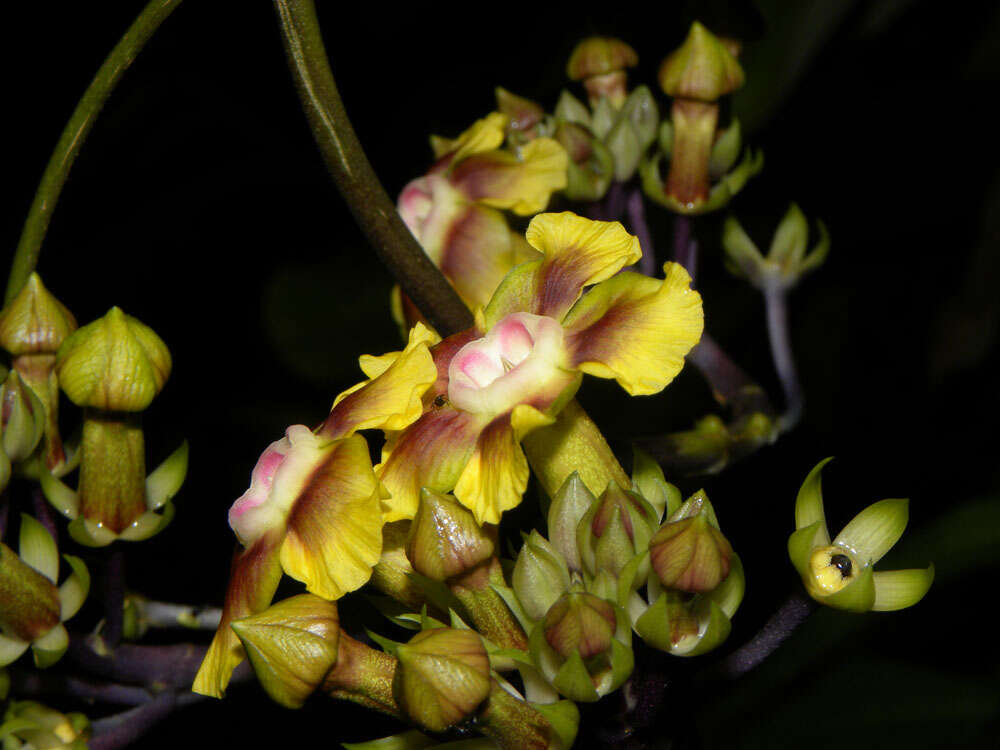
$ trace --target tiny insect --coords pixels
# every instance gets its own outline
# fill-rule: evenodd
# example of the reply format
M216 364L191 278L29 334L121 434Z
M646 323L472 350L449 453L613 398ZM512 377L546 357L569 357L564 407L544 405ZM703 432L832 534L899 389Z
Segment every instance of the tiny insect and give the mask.
M447 397L443 394L438 394L433 401L434 407L439 408L445 406L448 402Z

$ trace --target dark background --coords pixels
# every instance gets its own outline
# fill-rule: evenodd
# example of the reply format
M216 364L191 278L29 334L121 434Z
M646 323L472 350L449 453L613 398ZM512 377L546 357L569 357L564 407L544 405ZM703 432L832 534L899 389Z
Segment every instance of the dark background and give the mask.
M428 134L453 136L492 109L496 84L553 108L564 81L563 67L576 40L593 33L618 35L637 48L642 64L631 80L654 85L658 61L681 40L696 7L710 27L744 37L748 85L732 102L751 144L764 149L767 164L730 206L762 246L791 200L827 224L834 239L830 258L791 298L792 336L808 401L804 422L777 444L718 477L677 481L686 495L704 484L747 568L748 589L730 644L750 636L796 583L784 550L797 486L819 458L838 456L825 475L831 529L880 497L911 497L911 530L882 568L936 564L939 578L924 603L900 614L857 617L823 610L757 674L703 699L697 717L705 747L995 747L1000 699L994 629L985 612L998 568L997 452L1000 189L996 119L987 114L1000 89L1000 8L993 3L828 0L610 5L601 12L575 6L485 8L416 5L400 9L374 3L351 9L318 1L328 51L349 113L378 174L392 195L429 166ZM165 23L111 97L71 174L43 248L39 270L48 287L86 324L116 304L157 330L173 351L175 373L145 418L151 466L187 437L192 464L173 525L159 537L129 548L129 582L155 599L221 604L233 541L225 510L245 488L256 457L289 423L317 423L337 393L358 380L356 356L398 348L398 334L388 315L389 276L372 257L322 166L291 85L272 9L267 2L188 2ZM5 10L2 245L12 254L38 179L76 100L142 3L26 3ZM386 734L366 712L335 709L320 698L296 715L269 705L251 685L176 715L139 746L152 747L222 738L255 746L267 735L355 740ZM776 397L759 296L723 270L718 238L722 215L697 221L707 328ZM588 381L579 397L625 455L629 436L681 429L714 407L698 373L686 371L661 396L629 400L613 386ZM670 233L670 215L648 206L662 261Z

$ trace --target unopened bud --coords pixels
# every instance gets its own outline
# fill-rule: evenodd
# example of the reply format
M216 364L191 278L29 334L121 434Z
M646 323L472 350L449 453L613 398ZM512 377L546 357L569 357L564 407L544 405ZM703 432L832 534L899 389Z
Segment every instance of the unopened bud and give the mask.
M709 102L713 102L741 87L744 81L743 70L725 44L698 22L694 22L684 43L663 61L659 73L659 82L664 92L671 97Z
M553 545L536 531L532 531L526 540L518 556L512 576L512 586L525 613L533 620L540 620L549 610L555 602L570 586L570 575L566 562Z
M251 664L262 686L274 701L291 708L298 708L321 683L337 661L340 630L336 604L311 594L303 594L282 601L259 613L234 621L231 626L244 645Z
M732 547L714 522L714 513L704 493L700 492L693 497L665 524L657 532L649 542L651 566L666 589L695 593L712 591L729 575Z
M7 708L0 726L0 736L4 750L43 748L49 749L62 748L70 748L74 750L84 750L91 733L90 723L85 715L77 712L65 714L35 701L14 701Z
M410 527L407 545L407 555L416 571L429 578L440 581L465 573L492 556L495 548L492 539L477 523L473 514L449 495L424 488L421 493L420 505Z
M30 456L43 436L46 420L43 404L33 390L21 378L16 370L11 370L0 388L0 430L2 430L2 448L12 463L21 462Z
M26 563L11 549L0 542L0 591L4 592L0 600L0 628L19 640L30 643L49 632L60 623L60 607L59 592L53 581Z
M67 339L59 350L57 372L62 388L76 405L108 411L136 412L144 410L163 387L171 370L171 358L168 348L154 331L114 306L104 317L80 329Z
M534 139L538 134L538 126L544 121L545 111L540 105L528 99L514 94L500 87L496 87L495 92L498 109L509 118L507 126L508 136L519 142L524 142Z
M567 65L567 74L570 80L583 80L593 107L602 98L606 98L616 108L621 107L626 97L626 81L625 70L638 64L638 57L634 49L622 41L614 38L600 37L590 37L580 42L574 50Z
M0 345L15 357L34 354L54 354L63 342L77 327L75 319L68 309L46 289L37 273L32 273L23 288L0 314Z
M567 658L578 652L584 661L610 650L617 625L614 607L608 602L586 592L571 592L563 595L550 609L546 615L543 624L546 642L563 658Z
M547 518L548 537L554 548L559 551L571 570L578 572L584 570L577 542L577 527L596 499L576 472L572 472L552 499Z
M601 570L606 570L613 575L618 575L629 561L639 553L645 551L658 522L658 515L651 505L634 492L622 490L615 482L611 482L605 491L580 522L577 532L577 541L584 568L592 576Z
M405 715L429 731L441 732L467 719L489 695L491 684L489 658L480 636L475 631L447 628L435 628L420 632L406 644L397 648L398 663L393 680L393 696Z

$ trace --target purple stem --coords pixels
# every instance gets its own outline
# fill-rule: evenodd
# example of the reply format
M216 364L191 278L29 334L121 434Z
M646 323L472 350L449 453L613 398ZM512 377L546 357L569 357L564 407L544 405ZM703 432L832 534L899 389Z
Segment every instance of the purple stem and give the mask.
M127 746L138 739L155 725L170 715L178 702L176 694L172 691L165 691L143 705L96 721L92 723L93 735L89 744L90 750L113 750Z
M32 504L36 520L42 524L51 535L54 541L58 544L58 527L56 522L56 518L51 506L46 499L39 485L32 488Z
M758 633L735 651L724 658L702 673L702 677L711 680L734 680L754 669L783 644L808 618L816 608L816 604L802 592L797 589L767 621Z
M11 682L13 693L20 696L41 697L56 695L77 698L84 701L133 706L144 704L150 700L151 694L144 688L121 684L93 682L68 675L16 671L11 674Z
M696 278L698 247L697 241L693 235L691 219L683 215L675 215L674 227L673 258L688 271L692 279L692 287Z
M189 688L208 648L192 644L153 646L122 644L104 654L98 653L84 637L73 635L67 655L70 662L89 674L118 682L149 685L155 683L177 688Z
M0 492L0 542L4 539L8 524L9 508L9 495L6 489Z
M639 262L639 269L644 275L655 276L658 270L655 249L652 238L646 219L642 194L641 190L638 185L634 185L629 189L626 207L630 230L638 237L643 254Z
M104 638L106 645L113 649L121 639L123 626L125 586L124 553L119 544L110 548L106 561L104 588L105 619Z
M772 357L785 396L785 410L778 422L779 429L783 432L790 430L801 420L804 404L804 398L792 350L788 327L788 317L785 290L775 285L765 288L764 293L768 333Z

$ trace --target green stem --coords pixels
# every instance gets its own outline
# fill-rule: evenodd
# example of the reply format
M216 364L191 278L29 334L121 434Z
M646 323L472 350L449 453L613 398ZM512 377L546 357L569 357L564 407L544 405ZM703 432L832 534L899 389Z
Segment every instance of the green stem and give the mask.
M315 139L335 183L369 242L406 294L436 329L444 336L469 328L474 324L472 314L448 282L425 253L397 214L395 206L376 176L350 123L339 94L324 47L313 0L274 0L286 52L297 90Z
M107 57L80 100L64 130L48 163L31 206L13 259L5 297L5 304L10 302L20 290L37 264L38 257L52 214L70 170L81 147L108 97L124 73L159 26L179 4L181 0L151 0Z

